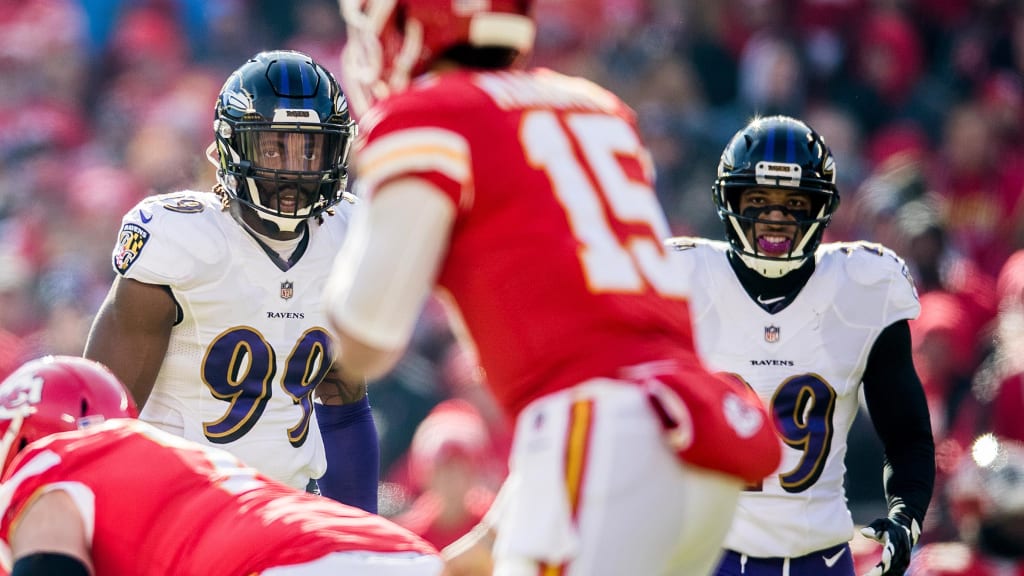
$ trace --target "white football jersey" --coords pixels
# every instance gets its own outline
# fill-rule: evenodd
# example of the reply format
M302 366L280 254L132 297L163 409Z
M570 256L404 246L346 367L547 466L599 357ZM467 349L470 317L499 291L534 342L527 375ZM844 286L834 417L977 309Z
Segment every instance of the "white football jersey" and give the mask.
M320 299L329 271L342 242L354 207L348 200L337 204L334 215L324 214L322 226L311 221L308 234L295 251L304 251L289 269L280 258L273 257L222 208L219 198L213 193L185 192L148 197L125 215L113 259L114 269L124 276L144 283L169 286L183 317L173 328L167 353L152 392L139 418L189 440L224 448L268 476L304 490L309 479L321 477L327 466L313 407L312 389L322 380L337 354Z
M747 294L727 260L728 244L700 239L678 238L669 241L685 265L691 284L691 309L698 352L710 371L733 374L754 389L776 417L777 431L783 443L783 458L777 471L743 493L724 547L754 557L797 557L848 541L853 537L853 523L843 488L848 432L858 411L861 380L871 348L882 330L897 321L917 317L921 306L905 264L894 252L874 243L825 243L816 252L816 270L793 302L775 314L768 313Z

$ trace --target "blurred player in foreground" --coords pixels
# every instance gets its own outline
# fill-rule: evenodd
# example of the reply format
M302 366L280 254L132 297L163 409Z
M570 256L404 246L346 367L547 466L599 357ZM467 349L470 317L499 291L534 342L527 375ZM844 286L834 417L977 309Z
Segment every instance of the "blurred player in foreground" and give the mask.
M267 479L225 451L190 442L134 419L137 408L118 379L102 365L79 357L47 357L27 363L0 384L0 461L4 462L0 497L0 536L3 567L14 576L61 574L66 576L107 575L290 575L357 574L369 576L434 576L442 571L442 561L432 546L386 519Z
M349 148L356 131L344 93L330 73L303 53L273 50L254 55L227 79L216 102L210 158L217 166L218 184L213 192L186 191L149 197L125 214L112 259L117 276L94 321L83 355L107 365L126 385L142 410L140 419L187 439L223 448L273 478L301 489L317 478L321 494L376 512L380 449L363 381L343 382L331 365L336 355L320 300L329 268L347 230L355 198L345 194Z
M1021 443L991 434L986 434L979 437L963 456L948 487L953 516L960 531L960 541L933 543L923 546L912 562L908 573L912 576L1024 576L1024 447Z
M663 242L669 227L653 192L651 156L638 135L634 114L614 95L591 82L543 69L522 70L518 65L532 46L535 28L529 0L454 3L448 0L402 0L395 2L341 0L348 33L343 56L344 84L365 135L356 154L360 193L368 199L365 220L357 218L336 263L325 300L341 340L341 367L357 377L375 378L390 369L407 344L422 305L435 285L445 292L478 353L492 391L516 425L508 478L476 537L494 535L494 574L593 576L705 574L714 566L743 480L758 481L777 466L780 447L762 404L750 390L704 372L693 351L684 277Z
M854 526L844 493L846 438L858 410L862 384L867 407L885 450L884 485L889 515L870 523L863 533L884 545L880 563L870 571L871 576L904 574L931 498L935 471L933 442L926 399L912 361L909 322L921 309L905 263L893 252L877 244L855 243L820 244L823 232L839 204L834 160L824 140L805 123L787 116L756 118L736 134L722 153L713 196L729 242L678 237L669 241L693 283L691 301L698 350L708 367L753 388L768 406L784 445L782 465L771 475L743 491L733 525L725 541L726 553L717 571L718 576L854 575L849 545Z

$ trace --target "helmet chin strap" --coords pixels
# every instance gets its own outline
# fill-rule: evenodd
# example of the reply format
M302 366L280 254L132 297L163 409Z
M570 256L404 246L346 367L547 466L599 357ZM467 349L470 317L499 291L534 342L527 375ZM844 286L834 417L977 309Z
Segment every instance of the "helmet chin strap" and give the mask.
M293 233L303 221L303 219L278 217L273 215L267 214L257 210L256 215L263 220L275 226L279 231Z
M780 278L793 271L800 268L806 261L807 257L791 260L785 260L769 259L754 256L743 251L739 251L738 254L746 266L767 278L775 279Z
M290 218L278 216L264 212L260 210L253 210L259 218L273 225L281 232L294 232L298 227L306 218ZM250 192L250 200L253 204L262 208L266 208L262 204L255 181L251 177L245 180L250 191L255 191L255 193ZM306 207L305 210L311 211L311 207Z
M820 225L817 221L804 229L799 245L788 253L796 258L776 258L765 256L761 256L748 240L746 232L736 215L729 215L728 220L742 245L742 249L737 249L734 244L734 250L746 266L765 277L771 279L780 278L801 267L806 262L809 255L805 253L806 247L815 234ZM753 218L758 219L761 213L776 208L768 207L757 211ZM818 215L819 219L824 211L824 206ZM754 227L754 222L748 222L749 227ZM746 211L743 216L747 216Z

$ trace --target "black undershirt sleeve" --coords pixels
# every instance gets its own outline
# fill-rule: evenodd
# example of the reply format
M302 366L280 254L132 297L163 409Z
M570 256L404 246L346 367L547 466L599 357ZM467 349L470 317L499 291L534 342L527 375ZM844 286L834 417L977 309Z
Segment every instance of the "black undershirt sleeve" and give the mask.
M15 562L12 569L11 576L49 576L53 575L70 576L89 576L89 570L83 562L71 556L54 552L37 552L21 558Z
M161 287L171 298L174 302L176 310L176 315L175 320L173 325L176 326L182 322L184 318L183 315L183 310L180 304L175 296L173 291L170 286L166 285L161 285Z
M921 383L913 364L909 323L902 319L884 329L872 347L863 377L863 389L868 410L875 429L884 447L883 481L889 514L901 512L922 523L932 495L935 475L935 453L928 406Z

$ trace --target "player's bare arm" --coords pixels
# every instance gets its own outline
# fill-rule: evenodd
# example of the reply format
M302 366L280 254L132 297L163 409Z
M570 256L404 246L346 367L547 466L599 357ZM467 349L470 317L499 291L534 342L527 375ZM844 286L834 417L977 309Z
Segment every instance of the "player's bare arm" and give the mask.
M398 361L401 355L401 350L388 350L364 343L359 337L350 334L335 324L334 329L340 343L340 348L344 357L344 366L338 369L342 378L349 381L363 381L376 379L388 373Z
M61 574L70 569L87 570L89 574L93 573L84 523L70 496L62 490L56 490L44 494L28 505L15 525L10 538L11 551L14 560L32 564L34 569L60 569Z
M166 287L144 283L118 276L115 280L93 323L86 343L84 356L108 366L126 385L139 407L144 406L152 390L167 350L172 329L177 317L177 305Z

